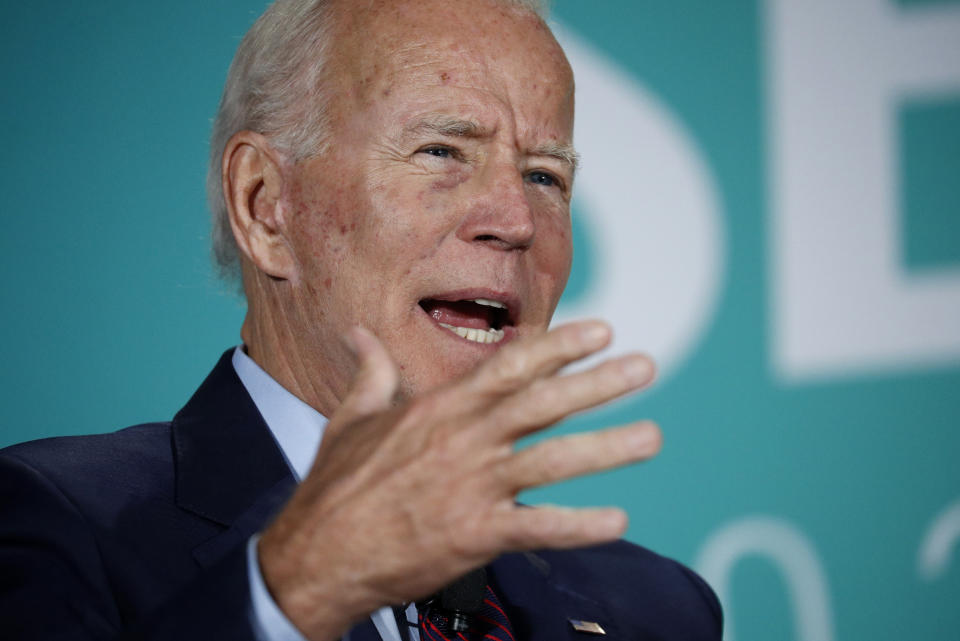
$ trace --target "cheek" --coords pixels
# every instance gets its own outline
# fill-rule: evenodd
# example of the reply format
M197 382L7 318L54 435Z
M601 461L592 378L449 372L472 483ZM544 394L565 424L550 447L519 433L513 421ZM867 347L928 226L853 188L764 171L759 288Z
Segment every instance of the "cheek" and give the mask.
M449 171L433 182L430 186L430 193L444 192L460 185L466 181L469 177L469 172L465 169L457 169Z
M547 251L555 260L569 263L572 258L572 228L569 214L565 212L550 212L538 226L538 240L543 240Z
M356 225L350 222L339 207L326 203L321 203L311 199L303 202L294 210L294 219L290 227L293 232L289 239L296 261L297 269L291 283L305 286L311 294L316 295L331 291L337 278L343 270L344 259L349 254L351 238L355 233Z
M538 271L543 281L549 288L558 290L555 295L559 297L569 276L572 264L573 253L571 228L568 217L561 221L555 221L540 227L537 240L540 244L537 254Z
M392 263L403 257L417 257L421 259L434 252L442 240L456 210L457 196L451 188L463 181L463 177L450 175L441 177L414 189L403 186L387 187L377 194L372 211L376 213L364 221L365 233L371 244L365 250L376 249L376 254L383 260Z
M298 217L300 222L295 227L295 235L293 241L298 250L298 255L316 257L324 253L328 253L332 247L340 244L348 229L347 224L342 220L337 207L328 207L322 210L319 203L309 203Z

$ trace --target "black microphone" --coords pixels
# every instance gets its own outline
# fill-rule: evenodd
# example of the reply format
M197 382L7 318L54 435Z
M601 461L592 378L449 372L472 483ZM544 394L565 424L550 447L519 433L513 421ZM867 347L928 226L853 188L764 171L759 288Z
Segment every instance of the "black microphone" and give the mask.
M487 581L485 568L481 567L470 572L447 586L440 591L438 597L439 609L448 617L448 629L453 632L464 632L470 629L473 616L480 610L485 594Z

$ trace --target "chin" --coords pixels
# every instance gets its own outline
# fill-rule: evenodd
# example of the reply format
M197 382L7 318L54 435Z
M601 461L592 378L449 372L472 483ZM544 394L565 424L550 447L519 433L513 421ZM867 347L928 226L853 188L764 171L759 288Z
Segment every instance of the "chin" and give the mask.
M438 344L434 342L422 352L415 354L398 354L397 362L400 370L400 392L402 398L409 398L462 378L473 371L497 351L498 346L488 345L479 346L475 344L467 343L457 336L452 337L457 340L451 344L446 338ZM424 360L423 353L436 354L435 358ZM404 351L411 348L409 343Z

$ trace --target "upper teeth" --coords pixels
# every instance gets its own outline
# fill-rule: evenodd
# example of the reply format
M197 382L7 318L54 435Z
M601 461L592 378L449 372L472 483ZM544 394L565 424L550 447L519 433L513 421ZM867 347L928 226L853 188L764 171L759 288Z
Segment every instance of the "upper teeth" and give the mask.
M456 326L444 323L438 323L443 327L470 341L481 343L496 343L501 341L504 337L504 331L501 329L493 329L487 330L475 328L468 328Z
M506 305L494 300L480 298L474 299L471 301L479 305L490 306L496 308L502 309L506 309Z

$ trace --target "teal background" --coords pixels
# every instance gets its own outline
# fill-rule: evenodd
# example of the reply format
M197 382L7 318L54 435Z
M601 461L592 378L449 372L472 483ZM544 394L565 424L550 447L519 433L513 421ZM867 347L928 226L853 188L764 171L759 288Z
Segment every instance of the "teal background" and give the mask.
M960 212L960 176L956 170L960 165L960 135L950 132L960 132L960 92L955 96L934 100L912 101L902 105L899 114L899 130L902 152L902 197L904 253L905 264L911 270L960 264L960 239L956 233L958 216Z
M693 137L716 179L726 227L727 276L715 314L696 350L662 385L639 397L558 426L553 434L651 416L661 424L666 440L663 454L647 464L531 492L524 500L625 505L632 517L628 538L692 564L712 531L743 516L764 515L788 521L811 541L826 573L835 639L960 639L960 559L935 581L922 581L915 570L918 545L933 516L960 497L960 364L787 385L774 376L770 348L767 147L763 3L743 0L654 2L557 0L553 15L620 64L667 105ZM36 437L112 430L132 423L166 419L187 399L222 350L238 342L244 304L214 278L208 257L208 221L203 190L209 126L233 49L264 3L252 0L176 1L153 5L115 1L75 3L35 0L30 3L3 2L0 44L0 113L5 145L0 157L2 300L0 380L5 407L0 446ZM960 96L902 104L898 114L902 175L902 254L907 270L960 265ZM778 568L759 557L745 559L734 571L732 617L740 640L795 639L793 604ZM569 296L582 292L598 277L589 227L590 211L577 210L578 254ZM902 1L898 5L947 6L958 2Z

